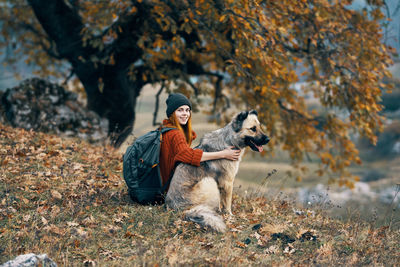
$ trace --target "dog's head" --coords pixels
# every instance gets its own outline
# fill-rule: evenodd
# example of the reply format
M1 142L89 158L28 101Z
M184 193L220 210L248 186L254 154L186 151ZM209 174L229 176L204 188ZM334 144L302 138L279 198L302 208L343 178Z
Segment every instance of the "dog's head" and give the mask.
M243 145L243 147L249 146L252 150L258 152L262 152L263 148L262 146L268 143L270 139L261 129L259 121L257 115L258 117L257 111L254 110L250 111L243 111L236 115L232 122L232 126L233 130L237 133L240 140L240 145Z

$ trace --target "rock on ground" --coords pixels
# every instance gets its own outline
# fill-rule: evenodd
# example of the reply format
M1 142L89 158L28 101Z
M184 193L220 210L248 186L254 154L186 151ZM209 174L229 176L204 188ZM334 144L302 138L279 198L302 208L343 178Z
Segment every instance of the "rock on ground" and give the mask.
M1 267L35 267L40 266L53 267L57 267L57 264L52 260L45 254L38 255L31 253L29 254L21 255L17 256L14 260L11 260L1 265L0 266Z
M20 127L28 130L32 129L36 131L49 132L69 136L75 136L86 139L90 141L98 141L107 137L107 123L105 119L101 119L96 113L85 108L83 104L79 102L77 94L66 90L60 86L38 78L31 78L23 81L20 85L5 91L1 97L2 106L0 112L3 116L0 122L4 121L9 123L14 127Z

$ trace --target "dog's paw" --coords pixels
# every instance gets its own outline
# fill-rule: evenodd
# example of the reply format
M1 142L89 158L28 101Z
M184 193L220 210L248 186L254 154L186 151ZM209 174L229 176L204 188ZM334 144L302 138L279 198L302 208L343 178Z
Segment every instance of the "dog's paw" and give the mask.
M231 210L225 210L222 212L226 215L224 216L230 217L234 217L234 215Z
M227 213L224 215L224 219L227 220L225 221L231 223L235 221L235 215L231 213Z

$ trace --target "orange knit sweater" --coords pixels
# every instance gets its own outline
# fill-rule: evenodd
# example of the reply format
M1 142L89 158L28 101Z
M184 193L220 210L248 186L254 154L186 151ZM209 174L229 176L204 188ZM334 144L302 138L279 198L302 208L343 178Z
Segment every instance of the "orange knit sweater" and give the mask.
M200 166L200 162L203 152L202 150L198 149L194 149L190 148L186 141L186 139L183 132L177 129L175 130L171 130L162 134L162 141L160 155L160 160L159 164L161 176L164 185L166 183L172 174L175 168L177 163L181 162L189 164L196 166ZM174 127L169 122L169 120L164 120L163 125L167 127ZM193 141L196 137L196 135L193 131Z

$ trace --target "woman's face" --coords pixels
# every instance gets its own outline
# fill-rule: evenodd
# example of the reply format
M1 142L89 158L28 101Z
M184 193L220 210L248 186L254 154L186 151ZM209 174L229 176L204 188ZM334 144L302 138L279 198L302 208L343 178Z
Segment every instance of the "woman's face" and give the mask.
M187 122L190 116L190 107L187 105L183 105L176 109L175 111L175 115L181 125L186 125Z

